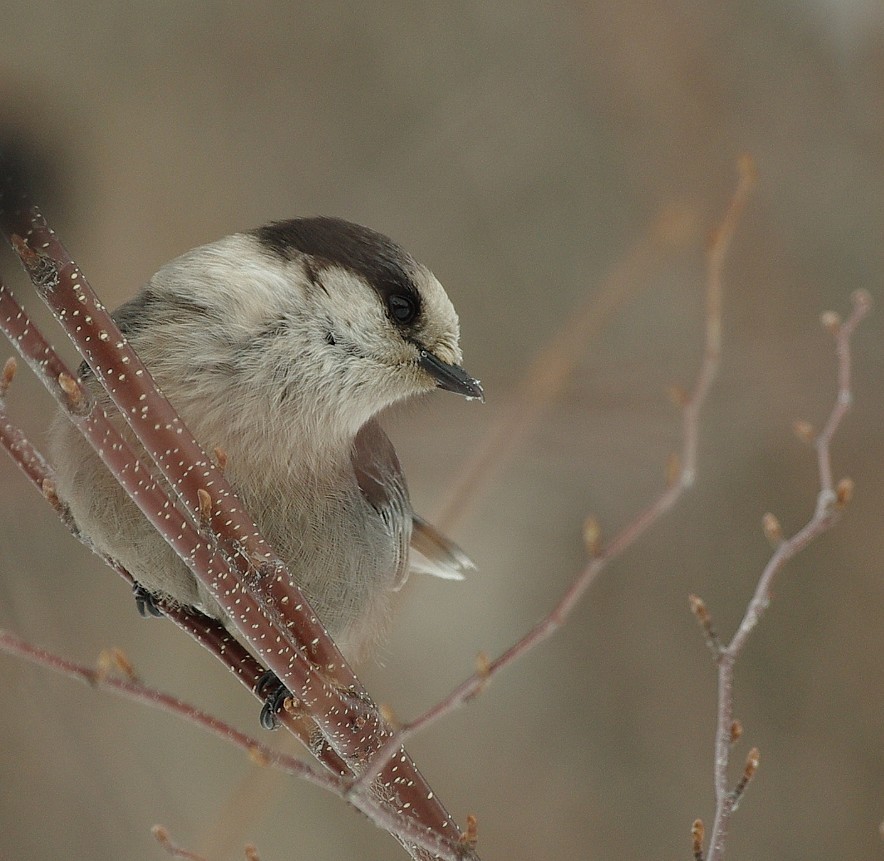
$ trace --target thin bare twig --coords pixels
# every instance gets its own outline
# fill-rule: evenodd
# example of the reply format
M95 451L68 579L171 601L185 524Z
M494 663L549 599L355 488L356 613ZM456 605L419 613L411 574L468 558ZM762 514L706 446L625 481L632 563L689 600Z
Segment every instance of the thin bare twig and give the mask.
M871 308L871 296L866 290L853 293L853 311L843 324L831 311L823 316L823 323L834 335L837 363L837 391L835 401L824 427L815 440L819 481L819 488L814 512L805 525L789 538L780 540L762 573L743 617L731 641L720 649L718 657L718 709L714 750L714 781L716 808L707 861L720 861L724 858L729 821L741 796L758 765L757 748L750 753L742 778L733 790L729 789L728 778L731 755L734 718L733 680L735 663L750 635L762 617L771 600L773 583L785 564L837 521L852 492L852 482L847 478L835 484L831 464L831 443L852 402L851 375L851 339L856 328ZM769 537L776 537L776 531L767 523L765 530Z
M7 631L0 629L0 650L84 683L96 689L108 691L135 702L173 714L243 750L258 764L271 766L303 778L327 790L340 794L344 789L345 781L332 775L318 771L295 757L278 752L216 717L178 698L154 689L133 678L114 675L99 667L92 668L67 659L34 645Z
M171 858L183 859L183 861L207 861L207 859L190 850L184 848L174 842L167 828L161 825L154 825L151 830L152 835L157 842L166 852Z
M177 716L245 751L256 764L278 769L305 779L317 786L341 797L346 796L349 783L348 777L318 771L299 759L279 752L217 718L188 703L143 684L130 675L119 677L100 667L92 668L74 662L36 646L9 632L0 630L0 650L94 687ZM446 841L426 832L419 824L410 820L402 821L400 816L390 808L375 809L369 798L353 804L380 826L402 838L423 847L437 857L456 861L464 855Z
M755 170L751 157L743 156L738 163L739 176L736 188L721 222L710 238L707 261L705 335L702 361L693 390L682 398L683 446L677 468L666 488L603 546L596 526L588 530L592 535L590 546L591 557L553 609L521 638L493 660L480 659L477 671L415 720L401 725L374 757L371 764L354 783L350 791L351 797L363 793L373 778L388 760L395 757L408 738L460 707L485 688L495 674L524 655L555 632L565 621L591 584L609 562L620 555L637 540L671 508L693 482L696 474L700 411L718 368L721 345L722 279L724 261L740 217L755 181Z

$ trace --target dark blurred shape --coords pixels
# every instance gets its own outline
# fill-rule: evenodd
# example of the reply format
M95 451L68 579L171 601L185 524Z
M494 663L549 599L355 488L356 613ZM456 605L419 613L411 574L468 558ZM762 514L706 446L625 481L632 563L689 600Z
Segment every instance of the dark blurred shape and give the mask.
M0 169L3 184L14 192L25 191L34 203L45 209L60 211L65 210L66 187L62 180L63 172L61 168L62 158L39 140L40 136L18 125L13 125L0 118Z

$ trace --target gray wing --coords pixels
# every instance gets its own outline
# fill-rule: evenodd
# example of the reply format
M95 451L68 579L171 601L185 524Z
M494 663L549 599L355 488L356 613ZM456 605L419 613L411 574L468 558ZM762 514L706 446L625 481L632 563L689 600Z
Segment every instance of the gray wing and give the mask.
M355 439L352 460L352 464L359 488L367 501L380 515L394 543L396 563L393 589L398 590L403 586L409 574L409 548L412 532L412 511L405 477L393 446L377 421L371 420L362 427Z
M400 589L406 581L411 570L447 579L463 580L465 572L475 568L475 564L457 545L412 511L404 474L392 444L378 423L372 419L362 428L356 438L352 463L359 487L369 504L379 513L391 534L397 548L397 564L394 589Z

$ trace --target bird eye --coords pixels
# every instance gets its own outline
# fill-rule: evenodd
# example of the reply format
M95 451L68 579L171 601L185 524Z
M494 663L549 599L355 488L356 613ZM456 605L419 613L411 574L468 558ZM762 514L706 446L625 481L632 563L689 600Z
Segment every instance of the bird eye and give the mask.
M417 315L418 311L418 307L416 302L412 297L402 294L391 294L388 298L387 302L390 314L395 322L403 324L407 324L413 321Z

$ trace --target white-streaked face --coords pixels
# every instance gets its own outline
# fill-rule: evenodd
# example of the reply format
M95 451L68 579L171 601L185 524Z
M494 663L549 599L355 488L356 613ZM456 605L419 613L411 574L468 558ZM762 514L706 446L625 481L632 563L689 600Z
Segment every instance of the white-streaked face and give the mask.
M384 236L337 219L301 219L269 225L249 234L237 234L191 251L162 268L136 300L121 310L133 342L151 367L189 399L210 398L223 406L235 390L253 409L269 411L268 422L278 410L281 421L322 428L333 436L351 436L372 416L393 402L441 386L471 397L481 397L481 386L461 370L458 317L442 286L432 273Z

